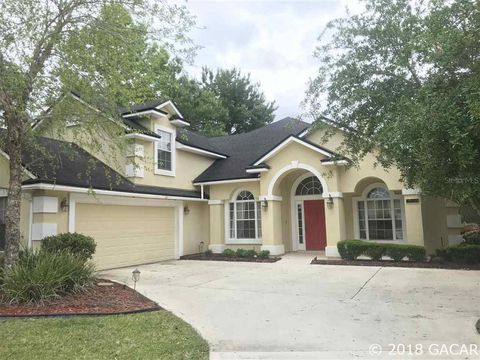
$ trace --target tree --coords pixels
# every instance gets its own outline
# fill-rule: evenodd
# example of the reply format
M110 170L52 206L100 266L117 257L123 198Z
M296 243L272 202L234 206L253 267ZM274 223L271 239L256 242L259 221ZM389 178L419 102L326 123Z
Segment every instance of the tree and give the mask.
M229 70L224 69L220 69L215 72L207 68L203 68L201 80L202 87L207 90L212 92L219 100L228 113L227 117L224 121L224 131L228 134L235 134L247 132L266 125L270 123L274 120L274 113L277 108L274 102L268 102L260 88L259 83L253 83L249 75L242 75L240 71L234 68Z
M191 44L184 31L193 23L184 7L172 6L163 1L119 0L1 0L0 5L0 108L2 112L0 119L0 127L6 127L6 138L3 146L10 158L10 171L6 219L5 267L10 267L15 261L18 255L20 236L20 218L21 186L23 173L22 162L22 153L24 148L35 145L35 140L31 130L32 119L40 113L53 99L57 99L65 88L57 78L62 64L68 63L72 65L72 78L83 79L94 79L92 61L81 56L64 56L63 50L68 47L67 42L84 29L95 28L99 23L95 21L102 13L103 8L113 3L123 5L139 22L150 25L148 35L150 41L157 43L173 52L177 50L187 56L191 48ZM112 98L116 93L97 94L94 84L86 80L83 89L92 100L102 95L103 111L115 108L115 102ZM102 33L115 44L116 29L102 28ZM95 125L108 129L115 121L98 121ZM159 21L157 14L163 14L164 18ZM105 73L109 74L109 69L105 69ZM116 116L113 110L110 116Z
M207 136L217 136L226 135L225 126L225 122L228 117L228 112L219 99L211 90L203 87L198 81L187 76L183 75L178 79L176 87L170 88L169 97L173 99L177 103L185 118L191 122L189 129Z
M472 207L480 215L480 103L480 8L475 0L432 1L388 0L367 0L362 14L332 21L328 26L315 53L320 62L319 75L310 83L306 99L309 115L317 119L325 116L335 120L340 128L347 129L343 150L354 160L362 158L367 152L374 151L380 164L386 167L397 166L407 186L419 187L424 194L448 198L464 206Z

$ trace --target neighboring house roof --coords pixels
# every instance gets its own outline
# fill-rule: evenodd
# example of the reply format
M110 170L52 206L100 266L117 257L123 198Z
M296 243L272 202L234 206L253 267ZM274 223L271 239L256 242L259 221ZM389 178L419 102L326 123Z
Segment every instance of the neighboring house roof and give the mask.
M194 183L210 182L235 179L241 179L256 178L258 174L247 173L246 169L253 165L255 161L270 151L280 143L292 135L298 135L305 131L311 124L288 117L287 118L274 122L266 126L247 133L212 138L208 138L209 144L228 156L228 158L220 160L216 160L211 166L194 180Z
M24 166L38 178L24 181L23 185L40 184L51 184L100 190L178 197L195 198L200 198L201 194L197 191L172 188L167 188L152 186L136 185L108 166L75 144L62 141L39 137L35 145L24 150L23 157Z

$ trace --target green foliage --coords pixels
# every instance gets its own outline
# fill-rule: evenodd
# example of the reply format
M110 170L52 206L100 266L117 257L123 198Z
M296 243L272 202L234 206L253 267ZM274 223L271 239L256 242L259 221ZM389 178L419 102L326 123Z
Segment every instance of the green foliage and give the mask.
M359 240L345 240L337 242L337 248L342 258L348 260L354 260L356 259L365 252L369 243Z
M256 256L257 254L255 250L248 250L240 248L238 249L237 249L235 254L236 254L237 257L246 258L252 258Z
M270 255L270 251L268 250L261 250L258 254L258 258L264 259L269 258Z
M209 249L205 251L205 256L210 257L213 255L213 251Z
M461 264L475 264L480 263L480 245L476 244L461 243L461 244L450 246L446 248L436 250L436 255L446 260Z
M53 253L58 252L66 252L79 257L85 261L91 259L96 249L96 244L93 238L79 233L64 233L47 237L41 240L41 250Z
M468 231L463 234L463 237L466 243L471 244L480 245L480 230L471 230L473 231Z
M230 249L225 249L222 254L223 256L228 257L233 257L237 254L236 253L234 250Z
M306 100L312 117L316 120L331 117L338 127L345 129L346 140L342 152L356 162L374 149L379 163L385 167L397 166L406 185L420 187L425 194L446 197L465 207L474 209L478 217L480 213L480 146L480 98L477 93L480 83L480 70L478 54L480 50L480 18L478 14L478 2L473 0L434 1L384 0L365 0L365 9L362 13L333 21L328 25L315 54L320 64L318 75L310 84ZM333 130L325 125L326 132L331 134Z
M94 268L90 263L86 263L83 259L66 252L58 253L54 253L43 251L36 252L31 250L25 250L20 252L20 256L13 266L9 269L4 270L3 277L3 282L0 288L0 294L8 301L14 303L31 303L40 304L58 297L71 293L82 291L89 287L93 282L93 278Z
M372 243L365 249L364 254L366 256L375 261L381 260L383 255L385 254L385 248L383 244L376 243Z
M421 262L425 260L426 251L424 247L420 246L405 244L398 244L378 243L359 240L345 240L337 243L337 248L342 259L349 260L355 260L361 255L366 256L373 260L381 260L383 256L387 256L396 261L400 261L407 257L411 261Z

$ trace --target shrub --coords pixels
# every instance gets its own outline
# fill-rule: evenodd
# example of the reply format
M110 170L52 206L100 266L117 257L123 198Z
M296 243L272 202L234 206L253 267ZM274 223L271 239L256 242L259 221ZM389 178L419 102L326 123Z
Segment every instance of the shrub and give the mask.
M355 260L361 255L366 256L373 260L379 260L384 256L388 256L395 261L401 261L406 257L412 261L424 261L426 253L424 246L420 246L405 244L398 244L378 243L359 240L345 240L337 243L337 248L342 259L351 260Z
M264 259L269 258L270 252L269 250L261 250L258 254L258 258L260 258Z
M222 254L224 255L222 256L229 257L234 257L235 255L235 251L231 249L225 249Z
M53 253L60 252L67 252L79 257L85 261L91 259L96 249L96 244L93 238L79 233L63 233L53 236L45 237L41 243L41 251L45 251Z
M368 245L365 251L364 255L375 261L381 260L383 255L385 254L385 247L381 244L377 243L373 243Z
M356 259L365 252L369 243L364 241L358 240L345 240L337 243L337 248L342 258L348 260L354 260Z
M406 255L410 261L422 262L425 261L426 254L426 250L423 246L407 245L407 255Z
M466 243L469 244L480 245L480 230L474 230L463 233L463 237Z
M3 277L3 283L0 288L1 292L7 301L14 303L33 303L40 304L52 299L71 293L79 292L90 286L93 282L93 276L94 270L93 265L87 263L79 257L67 252L58 252L54 253L45 251L40 251L24 250L20 252L18 260L12 267L4 272Z
M392 260L397 262L403 260L407 255L408 250L405 245L397 244L386 244L384 245L385 251L385 255L389 256Z
M248 256L247 254L247 250L239 248L239 249L236 250L236 255L237 257L241 257L243 258Z
M209 249L205 251L205 255L208 257L211 257L213 255L213 251Z
M448 261L450 261L461 264L471 264L480 263L480 245L464 243L456 245L450 246L444 249L440 249L436 250L436 255L443 258Z
M246 257L252 258L257 256L257 252L253 249L249 249L251 250L246 250Z

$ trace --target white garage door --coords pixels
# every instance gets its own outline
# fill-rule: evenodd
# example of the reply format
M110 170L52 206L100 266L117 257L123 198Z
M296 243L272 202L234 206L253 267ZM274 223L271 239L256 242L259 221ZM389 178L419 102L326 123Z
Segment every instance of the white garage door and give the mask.
M174 208L168 207L148 207L88 204L76 203L76 232L85 234L93 237L98 245L94 257L94 261L98 270L142 264L171 259L175 259L175 217Z

